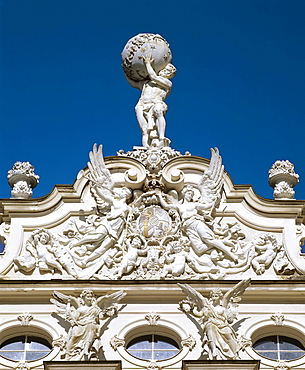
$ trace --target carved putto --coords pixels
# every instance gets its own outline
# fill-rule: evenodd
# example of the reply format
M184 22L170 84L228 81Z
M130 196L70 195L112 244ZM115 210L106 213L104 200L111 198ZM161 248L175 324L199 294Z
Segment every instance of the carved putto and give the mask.
M95 144L89 155L88 172L81 170L78 177L89 180L90 193L96 205L95 209L84 217L72 217L65 223L61 232L55 234L48 229L36 229L26 241L23 253L14 259L15 271L30 274L34 273L67 275L79 279L177 279L216 279L253 270L256 275L263 275L273 265L276 274L285 275L293 274L295 270L274 234L262 233L247 241L245 233L238 222L215 222L215 213L221 199L224 169L221 157L217 148L211 149L212 155L209 166L199 178L197 184L184 183L184 173L180 170L171 170L171 183L169 183L161 169L156 172L147 172L145 179L138 184L134 181L131 189L117 182L105 164L102 152L102 147ZM124 179L133 173L127 170Z
M239 358L239 353L242 347L242 338L239 338L231 325L235 321L237 314L236 308L241 296L250 283L250 278L240 282L224 294L220 289L216 289L212 290L209 299L204 297L192 287L186 284L178 284L179 286L187 296L187 300L184 300L179 303L179 309L183 312L197 318L202 330L202 346L209 360L231 360Z
M98 352L102 346L101 339L102 321L116 316L118 312L118 304L123 297L127 294L123 291L116 292L109 295L102 296L97 298L91 289L84 289L78 298L66 295L55 290L51 302L57 306L57 311L61 317L71 325L63 345L64 355L65 360L89 360L92 358L97 358Z

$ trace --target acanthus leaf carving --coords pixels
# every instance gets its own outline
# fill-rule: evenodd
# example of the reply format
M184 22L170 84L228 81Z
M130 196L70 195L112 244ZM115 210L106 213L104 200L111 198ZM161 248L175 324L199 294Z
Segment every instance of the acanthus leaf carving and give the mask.
M272 315L271 314L271 319L273 320L275 325L279 326L283 326L284 321L285 317L283 313L279 312L276 313Z
M189 336L181 341L181 345L184 347L188 347L191 352L194 347L195 347L196 343L196 342L195 338L191 335L189 335Z
M149 325L157 325L158 320L160 320L160 315L154 312L152 312L150 313L146 315L145 314L145 319L148 321Z
M30 321L33 320L34 316L27 312L24 313L18 316L18 320L19 320L21 325L24 326L28 326L30 325Z
M116 351L118 347L123 346L125 346L125 340L120 338L116 335L110 339L110 344L112 348Z

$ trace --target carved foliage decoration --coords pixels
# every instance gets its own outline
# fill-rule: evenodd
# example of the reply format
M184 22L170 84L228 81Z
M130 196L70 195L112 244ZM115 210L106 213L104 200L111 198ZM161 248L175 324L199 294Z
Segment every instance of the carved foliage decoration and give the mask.
M33 316L27 312L25 313L24 313L18 316L18 320L19 320L21 325L24 326L28 326L30 325L30 321L33 320Z
M225 277L249 272L259 276L273 269L277 275L290 275L296 273L277 237L271 233L259 233L250 240L238 222L215 222L215 213L221 198L224 170L221 157L217 148L212 149L212 155L209 167L201 176L196 186L187 183L183 188L184 176L183 171L171 169L166 185L161 168L156 172L147 172L146 181L140 178L139 189L133 182L133 190L116 183L112 174L106 167L102 153L102 146L94 145L88 164L89 174L85 175L84 171L80 171L80 177L85 176L89 181L90 190L97 208L83 217L72 216L62 227L62 231L57 234L45 228L35 230L26 241L22 253L14 259L15 271L27 274L55 274L71 276L78 279L194 279L221 279ZM168 152L163 149L155 152L159 154ZM175 190L175 178L179 184Z

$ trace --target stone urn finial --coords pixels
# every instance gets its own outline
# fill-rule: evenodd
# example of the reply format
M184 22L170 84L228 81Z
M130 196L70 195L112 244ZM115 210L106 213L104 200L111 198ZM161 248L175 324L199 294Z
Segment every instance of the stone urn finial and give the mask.
M290 161L286 160L277 160L272 166L269 171L269 176L268 181L270 186L274 188L274 192L273 193L274 199L294 199L295 192L293 188L299 181L299 175L295 173L294 166Z
M7 175L9 185L12 186L11 197L15 199L27 199L31 198L33 193L32 189L36 187L39 182L39 176L34 173L34 167L28 162L21 162L19 161L14 164L12 169L8 171L8 177Z

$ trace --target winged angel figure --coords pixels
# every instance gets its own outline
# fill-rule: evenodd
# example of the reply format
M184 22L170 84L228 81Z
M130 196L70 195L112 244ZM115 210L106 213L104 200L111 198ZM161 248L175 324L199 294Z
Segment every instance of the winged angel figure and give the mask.
M123 230L130 209L127 203L132 194L131 190L125 187L121 188L120 194L114 190L115 183L110 172L105 165L102 152L102 144L97 149L97 144L94 144L93 149L89 154L90 162L88 162L89 174L89 178L91 187L91 191L96 201L98 211L101 216L99 223L93 231L87 233L84 237L73 244L71 248L79 247L83 245L91 245L90 250L90 255L80 261L81 267L85 267L93 261L100 257L117 242ZM83 171L80 171L79 178L84 175Z
M118 303L126 294L123 290L97 298L91 289L84 289L78 298L55 291L51 302L57 306L57 311L71 326L65 340L65 360L89 360L101 347L100 338L101 321L116 315L118 311Z
M207 353L210 360L214 359L219 360L237 359L241 346L239 339L231 325L236 318L236 307L241 298L240 297L244 292L250 283L250 279L246 279L241 281L224 294L219 288L212 290L209 299L204 297L192 287L186 284L178 284L179 286L187 296L187 300L184 300L179 303L179 309L185 313L201 319L199 320L202 330L202 344L204 349Z
M198 201L194 201L194 195L195 193L193 185L187 185L182 192L183 199L182 203L167 204L160 195L160 202L163 208L167 209L174 208L179 212L182 220L182 231L188 236L195 254L200 257L211 249L216 249L223 252L228 258L236 262L238 259L224 243L216 238L214 233L210 227L206 223L206 218L211 219L211 214L219 203L223 184L223 176L224 168L218 148L211 148L212 155L209 167L205 172L198 183L198 187L200 191L200 197Z

